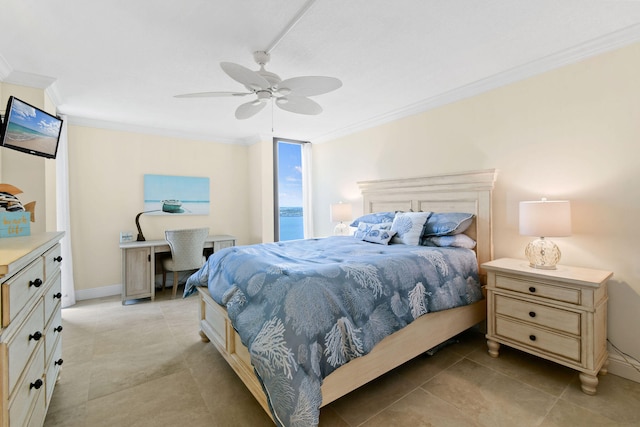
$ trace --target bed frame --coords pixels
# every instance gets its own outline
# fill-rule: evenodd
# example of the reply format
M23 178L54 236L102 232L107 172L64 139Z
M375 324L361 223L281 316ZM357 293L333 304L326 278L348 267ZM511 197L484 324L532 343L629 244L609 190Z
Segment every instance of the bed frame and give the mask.
M405 179L368 181L358 183L362 193L365 213L400 210L447 212L467 212L476 214L474 222L465 233L477 241L476 250L481 280L485 284L486 274L480 265L493 259L491 208L492 192L497 172L492 169L478 171ZM404 328L387 337L377 344L369 354L353 360L339 368L325 378L322 387L322 407L484 320L486 316L486 305L483 299L475 304L423 315ZM249 353L242 343L227 316L226 310L211 298L206 287L198 288L200 307L200 334L203 341L213 343L268 414L271 415L264 392L253 370Z

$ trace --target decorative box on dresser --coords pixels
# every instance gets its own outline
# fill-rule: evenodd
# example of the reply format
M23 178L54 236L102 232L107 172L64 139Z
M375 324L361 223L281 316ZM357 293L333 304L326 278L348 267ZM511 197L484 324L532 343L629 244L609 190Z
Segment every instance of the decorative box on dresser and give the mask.
M0 280L1 292L0 305L1 321L0 344L0 427L31 426L42 426L46 413L62 362L62 338L60 264L62 260L59 242L64 232L50 232L0 239Z
M590 395L595 394L598 382L597 373L606 374L608 361L607 342L607 282L613 272L560 265L554 270L534 269L525 260L503 258L482 264L487 272L487 342L490 356L497 357L501 343L578 370L583 392Z

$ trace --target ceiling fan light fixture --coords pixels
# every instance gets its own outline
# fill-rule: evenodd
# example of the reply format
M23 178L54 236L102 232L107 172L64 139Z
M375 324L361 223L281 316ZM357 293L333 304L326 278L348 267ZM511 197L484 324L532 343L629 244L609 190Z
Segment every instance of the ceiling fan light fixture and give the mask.
M287 103L290 101L285 97L280 97L276 99L276 103L279 105L282 105Z
M286 96L290 94L292 92L291 89L284 87L282 88L278 88L277 93L278 95L282 96Z

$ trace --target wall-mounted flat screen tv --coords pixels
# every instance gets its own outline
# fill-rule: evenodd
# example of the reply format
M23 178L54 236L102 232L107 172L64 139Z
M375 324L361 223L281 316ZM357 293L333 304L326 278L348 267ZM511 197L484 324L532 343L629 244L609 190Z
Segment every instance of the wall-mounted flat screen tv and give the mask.
M1 134L2 138L1 145L5 147L35 155L55 159L62 127L62 119L49 114L42 110L10 95L8 102Z

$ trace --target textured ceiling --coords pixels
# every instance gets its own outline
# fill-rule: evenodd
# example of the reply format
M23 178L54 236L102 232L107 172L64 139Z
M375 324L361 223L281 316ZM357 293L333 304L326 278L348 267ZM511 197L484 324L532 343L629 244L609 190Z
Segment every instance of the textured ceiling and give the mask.
M68 123L235 143L250 143L269 135L303 140L322 141L463 98L640 40L640 0L397 0L320 0L310 3L306 0L182 0L176 3L145 0L62 1L0 0L0 81L44 88L58 106L58 112L67 115ZM304 116L268 107L251 119L239 121L233 117L236 107L249 99L233 97L222 98L176 99L175 94L208 91L242 91L244 87L227 76L219 66L220 61L234 62L257 70L251 52L268 48L304 6L311 7L273 49L266 69L284 78L308 75L326 75L342 79L342 89L312 98L325 108L319 116Z

